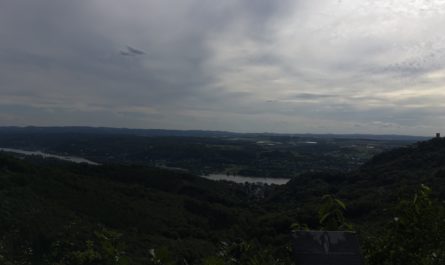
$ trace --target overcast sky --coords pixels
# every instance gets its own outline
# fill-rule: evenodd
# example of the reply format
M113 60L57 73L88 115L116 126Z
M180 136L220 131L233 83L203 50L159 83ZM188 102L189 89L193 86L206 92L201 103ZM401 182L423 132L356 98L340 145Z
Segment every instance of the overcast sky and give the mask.
M0 125L79 125L144 128L194 129L225 130L247 132L324 133L359 133L431 135L437 131L445 131L445 0L223 0L0 0Z

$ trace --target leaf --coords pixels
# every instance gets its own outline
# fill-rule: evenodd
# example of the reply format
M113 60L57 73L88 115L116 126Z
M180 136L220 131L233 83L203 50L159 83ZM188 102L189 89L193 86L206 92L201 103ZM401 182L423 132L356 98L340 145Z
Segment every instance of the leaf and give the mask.
M338 199L334 199L337 204L343 209L346 209L346 205L340 200Z
M320 219L320 223L324 223L324 222L331 214L332 213L327 213L323 215Z

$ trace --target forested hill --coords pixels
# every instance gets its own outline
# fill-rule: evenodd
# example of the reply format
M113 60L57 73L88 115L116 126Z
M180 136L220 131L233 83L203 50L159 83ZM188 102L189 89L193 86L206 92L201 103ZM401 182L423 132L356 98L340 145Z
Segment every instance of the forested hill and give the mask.
M362 171L368 171L372 172L383 170L387 172L390 171L413 171L418 172L424 170L430 171L432 169L440 168L445 166L445 138L434 138L432 140L421 142L401 148L396 149L377 155L362 167Z
M382 227L385 222L393 218L391 209L400 199L409 197L416 192L422 183L429 185L440 199L445 193L445 139L435 139L402 148L396 149L377 156L354 172L315 172L303 174L293 179L286 185L278 187L234 184L225 182L214 182L182 172L134 165L109 165L95 166L40 159L36 157L20 159L0 154L0 264L159 264L153 258L153 249L158 253L169 253L168 258L176 262L163 264L227 264L214 262L203 262L207 257L214 258L232 242L243 242L232 249L235 254L241 251L252 251L247 257L256 259L259 252L265 260L262 264L290 264L267 261L270 253L282 260L291 257L287 250L290 244L289 233L292 224L298 223L314 229L320 228L319 211L323 195L330 194L342 200L347 206L345 216L363 235ZM428 208L429 212L443 211L443 206L438 205L439 210ZM260 245L267 255L252 246Z
M395 149L378 155L362 166L358 173L358 178L363 180L375 187L386 187L390 188L403 187L410 189L421 183L426 184L434 188L436 193L441 194L445 191L445 138L435 138L428 141L421 142L402 148Z
M378 219L386 214L387 207L408 194L413 194L418 187L422 184L432 187L434 194L445 200L445 139L441 138L417 143L409 146L385 152L376 156L357 170L353 172L315 172L303 174L291 180L287 185L278 188L274 195L269 198L271 203L282 204L300 202L314 202L324 194L334 194L345 201L349 206L347 212L350 218L360 220L373 218Z
M252 194L247 187L226 183L218 183L180 172L152 168L114 165L98 166L79 165L55 161L41 161L27 162L12 157L0 155L0 264L116 264L105 262L109 257L122 256L131 257L128 264L146 264L150 258L150 249L158 249L168 248L174 257L180 257L190 262L215 252L215 248L220 241L246 236L251 230L246 224L259 217L259 211L248 207ZM102 257L89 257L97 262L81 262L83 255L94 253ZM16 263L4 263L9 260Z

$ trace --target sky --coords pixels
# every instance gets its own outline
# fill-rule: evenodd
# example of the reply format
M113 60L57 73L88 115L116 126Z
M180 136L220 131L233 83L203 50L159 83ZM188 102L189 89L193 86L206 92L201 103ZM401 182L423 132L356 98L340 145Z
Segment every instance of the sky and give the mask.
M219 130L243 132L311 133L357 133L431 135L445 129L445 0L223 0L0 0L0 126L69 126L73 125L142 128Z

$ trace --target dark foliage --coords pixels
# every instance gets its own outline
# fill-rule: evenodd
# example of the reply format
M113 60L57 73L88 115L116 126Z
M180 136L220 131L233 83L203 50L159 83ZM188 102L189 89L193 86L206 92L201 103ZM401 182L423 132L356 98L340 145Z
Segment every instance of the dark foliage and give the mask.
M292 224L313 229L354 228L360 232L369 264L442 264L445 240L443 231L444 207L442 203L445 185L445 140L436 139L379 155L357 170L350 172L311 172L299 175L285 186L257 186L264 190L265 198L254 197L252 186L210 181L185 172L137 165L121 164L108 164L100 166L80 165L34 157L27 159L19 159L0 154L0 264L229 264L288 264L289 232ZM266 160L276 156L285 160L288 156L275 149L272 154L263 154ZM421 183L433 187L432 192ZM413 194L418 194L412 199L406 199Z

